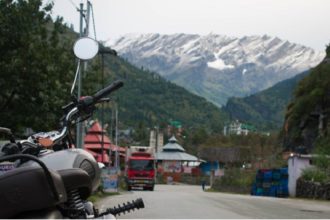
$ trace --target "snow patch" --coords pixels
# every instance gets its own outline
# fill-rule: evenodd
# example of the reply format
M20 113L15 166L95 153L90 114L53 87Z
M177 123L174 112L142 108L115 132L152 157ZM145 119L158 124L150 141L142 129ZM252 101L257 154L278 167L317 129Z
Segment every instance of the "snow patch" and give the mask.
M246 73L247 71L247 69L244 68L242 72L243 77Z
M231 69L235 68L235 66L231 65L229 65L225 64L223 60L221 59L217 59L217 60L210 62L207 63L208 67L220 70Z

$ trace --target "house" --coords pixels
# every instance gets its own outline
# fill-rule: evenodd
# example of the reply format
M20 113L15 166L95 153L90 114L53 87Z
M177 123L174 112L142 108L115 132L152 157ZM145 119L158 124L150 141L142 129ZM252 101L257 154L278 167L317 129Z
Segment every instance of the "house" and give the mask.
M205 147L200 150L199 155L203 158L210 162L219 162L219 166L222 167L247 167L251 162L251 156L250 149L246 147L219 147L215 146L213 147Z
M119 155L123 161L125 157L125 148L120 147L113 144L111 142L108 136L106 135L104 129L103 131L99 122L95 121L88 130L87 134L84 138L84 149L93 155L95 159L99 162L101 162L108 166L113 160L114 162L114 155L117 150L119 154ZM111 159L109 156L111 153Z
M256 128L253 125L242 123L237 120L235 121L234 121L227 126L224 127L224 135L234 135L232 134L239 135L247 135L252 132L256 132Z

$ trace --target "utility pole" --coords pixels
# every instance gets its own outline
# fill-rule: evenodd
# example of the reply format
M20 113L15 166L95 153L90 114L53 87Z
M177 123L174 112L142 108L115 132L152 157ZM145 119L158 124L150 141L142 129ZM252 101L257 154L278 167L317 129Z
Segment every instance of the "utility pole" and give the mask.
M101 61L102 81L102 88L104 88L104 83L105 79L104 74L105 76L104 60L104 56L105 54L114 55L114 54L113 50L106 48L102 48L99 50L99 54L101 54ZM102 141L101 145L102 157L102 164L104 161L104 154L103 156L104 148L104 113L104 103L102 103L101 115L101 119L102 135L101 141ZM111 159L111 155L109 152L109 160ZM111 149L108 150L111 152ZM111 139L112 141L112 136ZM109 163L110 165L110 160Z
M115 107L116 124L115 131L115 142L117 149L115 152L115 167L117 172L118 172L120 168L119 167L119 154L118 150L119 152L118 141L118 107L116 102Z
M110 139L112 142L112 144L114 139L113 137L114 117L113 104L111 105L111 109L110 124ZM112 154L111 150L111 146L110 148L109 153L109 160L112 162L111 154ZM109 162L109 167L110 169L111 165L110 161Z
M104 103L102 102L101 119L102 123L101 121L102 132L101 149L101 153L102 163L104 163ZM101 56L102 62L102 88L104 88L104 56L103 52ZM110 157L109 159L109 164L110 162Z
M81 122L78 122L76 126L76 142L77 148L82 148L82 124ZM78 10L80 14L80 21L79 36L82 37L83 37L83 15L84 17L83 3L80 3L80 9ZM81 68L79 68L78 77L78 89L77 100L78 102L81 96L81 77L82 73ZM79 60L78 62L83 62ZM79 121L79 119L77 120Z
M84 9L84 4L80 2L80 8L76 10L79 12L80 17L80 21L79 36L81 37L88 36L89 32L89 20L90 14L91 4L88 0L87 3L87 10ZM76 148L83 148L83 129L82 122L78 122L76 126ZM86 68L86 63L83 61L79 60L78 62L83 62L83 69L79 68L78 73L78 84L77 99L79 102L81 95L82 79L82 75L84 71ZM84 31L84 19L85 21L85 25L86 27ZM87 16L85 16L85 11L87 11ZM77 121L81 120L80 119L79 117ZM86 18L86 19L83 18L87 17Z

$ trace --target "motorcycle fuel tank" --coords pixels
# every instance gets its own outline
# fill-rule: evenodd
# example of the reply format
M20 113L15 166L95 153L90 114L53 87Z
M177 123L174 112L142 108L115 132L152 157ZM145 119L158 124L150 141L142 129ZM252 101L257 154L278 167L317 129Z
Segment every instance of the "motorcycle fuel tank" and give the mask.
M45 163L48 168L56 171L74 168L79 168L85 170L91 178L93 191L96 190L100 183L100 174L101 172L97 162L91 154L82 149L68 149L64 150L48 153L42 154L38 159ZM28 162L23 164L23 166L30 166L32 162Z

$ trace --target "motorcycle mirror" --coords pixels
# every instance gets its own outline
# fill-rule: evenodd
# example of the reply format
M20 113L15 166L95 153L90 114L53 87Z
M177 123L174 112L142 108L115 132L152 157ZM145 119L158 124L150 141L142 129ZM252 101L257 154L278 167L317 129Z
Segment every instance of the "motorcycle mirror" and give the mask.
M11 135L12 133L10 129L8 128L0 127L0 133L4 133L8 135Z
M51 139L47 138L40 138L39 140L38 138L38 143L42 145L44 147L48 148L52 146L53 145L53 141Z
M7 128L1 127L0 128L0 133L3 133L8 136L11 143L15 143L15 139L13 134L11 130Z
M82 37L78 39L74 44L73 50L76 57L82 60L89 60L95 57L99 50L99 46L98 42L91 38L87 37Z

